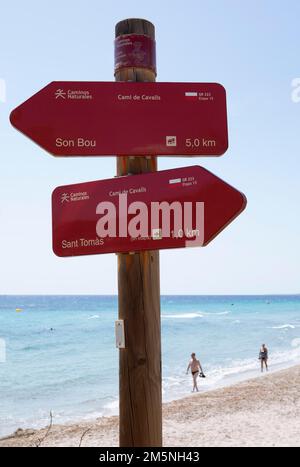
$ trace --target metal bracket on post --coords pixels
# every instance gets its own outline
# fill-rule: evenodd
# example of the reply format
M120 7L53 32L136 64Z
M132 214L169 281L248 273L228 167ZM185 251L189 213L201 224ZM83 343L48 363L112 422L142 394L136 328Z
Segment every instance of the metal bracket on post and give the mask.
M122 320L117 320L115 323L115 329L116 343L116 347L120 349L124 349L126 347L125 342L125 338L124 321Z

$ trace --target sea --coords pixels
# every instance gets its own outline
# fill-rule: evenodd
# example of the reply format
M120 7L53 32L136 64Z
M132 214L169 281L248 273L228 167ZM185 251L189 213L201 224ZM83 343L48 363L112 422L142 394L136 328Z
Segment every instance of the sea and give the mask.
M48 425L50 410L55 423L79 422L77 421L118 414L118 349L116 349L114 324L118 317L117 296L0 296L0 436L5 436L20 428L38 428ZM206 379L199 379L200 392L226 386L260 375L259 350L263 343L268 346L270 354L270 372L300 364L300 295L284 296L161 296L162 338L163 400L170 401L191 395L192 384L191 375L185 375L191 352L196 352L206 375Z

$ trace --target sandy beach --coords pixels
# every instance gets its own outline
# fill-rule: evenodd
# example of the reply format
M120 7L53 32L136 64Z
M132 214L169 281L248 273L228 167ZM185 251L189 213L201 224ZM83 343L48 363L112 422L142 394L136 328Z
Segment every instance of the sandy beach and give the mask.
M247 381L233 386L204 393L192 394L186 398L165 404L163 408L164 430L164 446L170 446L187 447L191 446L198 447L204 446L223 447L260 447L300 446L300 365L292 368ZM40 446L90 446L105 447L118 445L118 417L105 417L93 421L67 425L54 425L43 441L47 430L22 430L9 437L0 440L0 447L24 447L34 446L42 441Z

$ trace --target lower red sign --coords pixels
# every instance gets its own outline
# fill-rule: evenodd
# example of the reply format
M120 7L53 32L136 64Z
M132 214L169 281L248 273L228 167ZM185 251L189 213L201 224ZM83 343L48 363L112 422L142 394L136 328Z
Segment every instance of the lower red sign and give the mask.
M52 197L53 227L53 249L56 255L63 257L120 252L130 252L199 246L205 246L245 209L246 199L243 194L202 167L193 166L183 168L131 176L117 177L113 179L59 187L54 190Z

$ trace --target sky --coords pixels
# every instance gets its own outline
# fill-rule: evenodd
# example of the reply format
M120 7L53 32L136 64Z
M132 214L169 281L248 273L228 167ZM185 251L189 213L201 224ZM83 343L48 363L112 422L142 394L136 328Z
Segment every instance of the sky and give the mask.
M114 177L116 168L115 158L80 158L56 159L14 129L9 122L10 111L53 80L88 81L113 81L114 26L120 20L133 17L149 19L156 26L158 81L199 82L220 82L226 87L228 100L229 150L222 158L159 158L159 170L196 164L203 166L245 193L248 199L247 210L205 248L161 251L161 294L269 294L300 293L300 256L299 252L300 222L299 210L300 194L299 174L300 170L300 104L293 81L300 77L299 52L299 29L300 3L296 0L253 0L168 1L154 0L150 2L132 0L105 2L97 0L77 1L3 1L0 5L0 294L117 294L117 258L115 254L63 259L53 255L51 244L51 192L58 186Z

